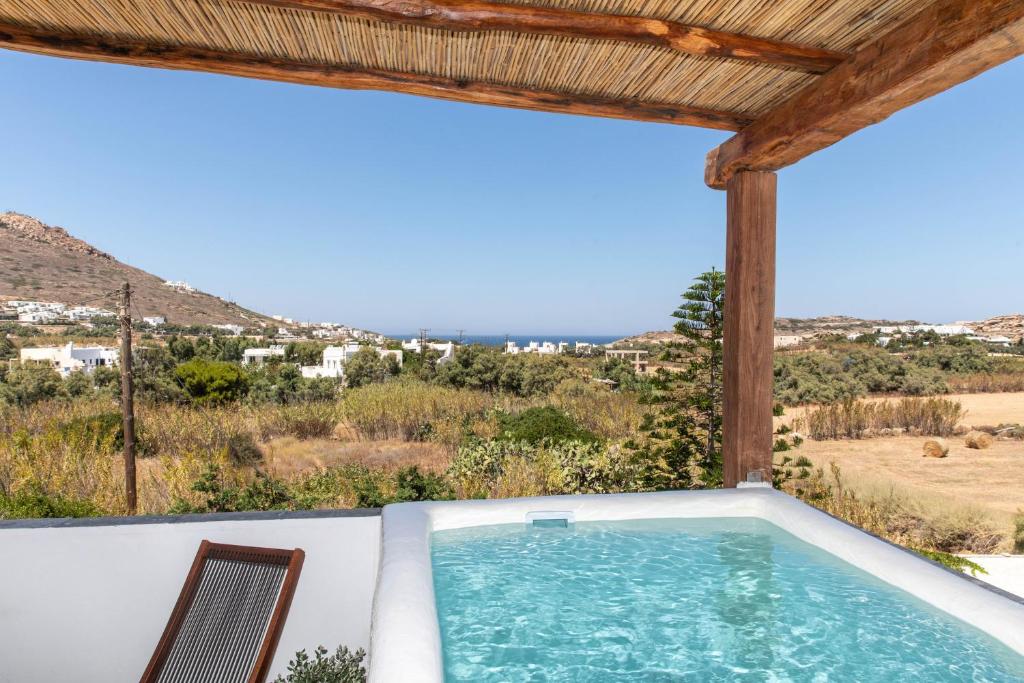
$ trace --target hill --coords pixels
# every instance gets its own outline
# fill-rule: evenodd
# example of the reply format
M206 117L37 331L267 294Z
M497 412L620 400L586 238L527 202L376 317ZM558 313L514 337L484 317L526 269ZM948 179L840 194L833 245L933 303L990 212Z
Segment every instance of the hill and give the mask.
M905 326L921 324L917 321L868 320L845 316L825 316L813 318L775 318L775 335L797 335L805 337L815 337L828 334L860 334L873 332L877 327L890 326ZM1014 341L1024 338L1024 315L1018 314L998 316L981 321L965 321L954 323L969 327L979 334L984 336L1003 335ZM676 341L682 341L682 337L671 331L652 331L618 340L615 344L628 345L640 345L661 344Z
M85 303L113 310L117 300L107 295L128 280L134 291L133 302L136 316L164 316L169 323L185 325L194 324L232 324L252 326L275 323L269 318L207 293L180 291L164 285L165 279L127 265L70 234L63 228L47 225L32 217L12 212L0 213L0 242L5 246L0 253L0 299L23 299L59 302L72 305Z

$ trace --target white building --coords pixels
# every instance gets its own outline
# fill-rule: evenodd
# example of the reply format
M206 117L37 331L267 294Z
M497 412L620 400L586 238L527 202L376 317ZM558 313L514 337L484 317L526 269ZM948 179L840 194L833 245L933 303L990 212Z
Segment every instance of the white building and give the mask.
M17 311L19 321L43 324L63 319L73 321L84 321L99 317L111 317L115 314L111 311L93 306L76 306L68 307L65 303L18 300L13 300L5 303L5 309Z
M322 362L320 366L301 366L302 376L307 378L324 377L344 377L344 365L363 348L373 348L381 358L394 357L400 368L403 362L403 350L393 350L377 347L368 347L354 343L341 346L329 346L324 349L322 356Z
M222 330L231 334L234 336L240 336L244 330L243 326L239 325L229 324L216 324L211 326L216 329Z
M941 336L970 335L975 335L974 330L966 326L957 324L943 325L922 324L920 325L896 326L883 326L876 328L876 332L883 335L894 336L898 334L907 334L927 332L933 332Z
M19 312L18 319L20 322L39 323L46 323L55 321L59 316L56 312L45 310L37 310L39 311Z
M143 322L148 325L154 327L162 325L166 323L165 317L161 316L149 316L143 318Z
M174 289L178 291L191 293L198 291L188 283L184 281L164 281L164 286Z
M273 357L283 357L285 354L285 349L283 345L275 345L265 348L248 348L243 351L242 365L262 365L269 359Z
M800 335L775 335L773 339L773 344L774 348L784 348L798 345L803 341L803 337Z
M524 353L533 353L543 355L552 355L564 352L569 347L566 342L555 343L546 341L542 342L530 341L527 346L519 347L514 342L510 341L506 343L505 353L513 354Z
M68 319L77 321L84 320L90 320L99 317L114 317L115 313L108 310L91 306L76 306L66 310L64 314Z
M440 352L441 356L437 361L438 364L445 364L449 362L454 358L455 350L455 343L450 341L448 342L428 342L426 348ZM419 339L414 338L406 342L402 342L402 349L418 354L421 353L421 344Z
M78 371L93 372L97 367L112 366L117 365L119 360L119 350L114 347L91 346L87 347L78 347L72 341L62 347L30 347L21 349L20 356L21 363L46 363L64 377Z

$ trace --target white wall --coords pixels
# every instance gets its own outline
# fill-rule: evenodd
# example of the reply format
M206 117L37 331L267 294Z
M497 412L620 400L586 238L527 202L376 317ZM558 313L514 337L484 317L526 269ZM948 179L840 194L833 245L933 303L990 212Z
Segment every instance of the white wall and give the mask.
M307 556L268 681L286 670L288 660L299 649L313 650L320 643L332 651L340 644L368 648L370 616L379 558L380 516L272 519L50 528L0 528L0 683L23 683L67 681L112 683L138 681L154 650L201 540L282 548L302 548Z

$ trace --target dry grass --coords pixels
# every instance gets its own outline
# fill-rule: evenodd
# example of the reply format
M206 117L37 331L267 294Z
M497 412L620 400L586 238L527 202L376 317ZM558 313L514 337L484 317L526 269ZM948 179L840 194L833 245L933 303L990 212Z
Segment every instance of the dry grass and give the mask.
M984 554L1008 549L1011 542L1011 529L987 510L973 504L951 503L945 496L936 496L852 475L833 463L822 468L810 479L799 483L815 505L866 530L908 547L952 553L966 552Z
M818 440L847 438L858 439L878 435L885 430L900 430L917 435L946 436L952 435L965 413L959 403L941 398L905 398L894 401L875 401L849 400L812 409L796 422L798 432L805 429L811 437Z
M401 440L406 441L431 439L443 444L453 453L467 432L487 429L487 412L496 409L511 409L521 401L472 390L444 388L413 381L369 385L345 393L340 406L340 416L358 438L366 440Z
M968 393L946 395L942 398L959 403L964 410L964 415L958 424L963 427L971 427L983 425L1014 424L1024 424L1024 391L1016 392L968 394ZM793 427L796 421L805 416L819 406L787 407L784 416L775 418L775 427L782 425ZM875 398L861 399L866 402L882 402L890 399L881 397Z
M833 461L841 468L849 490L865 495L892 490L918 503L919 509L933 516L941 515L943 511L964 508L977 510L996 528L1009 534L1014 516L1024 505L1024 443L1014 440L998 440L988 449L981 451L967 448L963 437L947 438L950 448L947 458L937 459L920 457L925 438L909 437L889 437L858 441L806 441L796 454L806 457L818 467L828 468Z
M559 385L546 402L563 410L585 429L603 438L613 440L630 438L635 435L646 414L651 410L651 406L639 404L635 394L615 392L593 383L576 380L566 380Z
M281 437L263 445L265 456L265 469L276 477L290 479L311 471L321 470L342 465L357 464L376 469L395 470L409 466L417 466L422 470L437 473L443 472L448 465L450 456L442 446L428 442L409 442L393 440L375 441L343 442L322 439L300 440L293 437Z
M952 375L946 380L952 392L969 394L976 393L995 393L1024 392L1024 372L997 372L993 373L982 373L959 375Z

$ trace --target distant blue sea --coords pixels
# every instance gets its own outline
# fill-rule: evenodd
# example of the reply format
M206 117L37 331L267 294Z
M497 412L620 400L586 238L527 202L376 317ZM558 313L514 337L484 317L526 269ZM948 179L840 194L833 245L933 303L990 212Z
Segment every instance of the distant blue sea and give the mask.
M556 334L516 335L510 334L507 339L514 342L521 347L528 345L531 341L541 343L546 341L554 343L567 342L571 345L578 341L593 344L607 344L629 336L628 334L616 335ZM463 336L463 344L480 344L490 346L505 346L506 335L477 335L467 334ZM428 335L433 339L444 339L458 342L458 334L436 334L432 332ZM388 337L406 340L418 337L418 332L400 334L388 333Z

